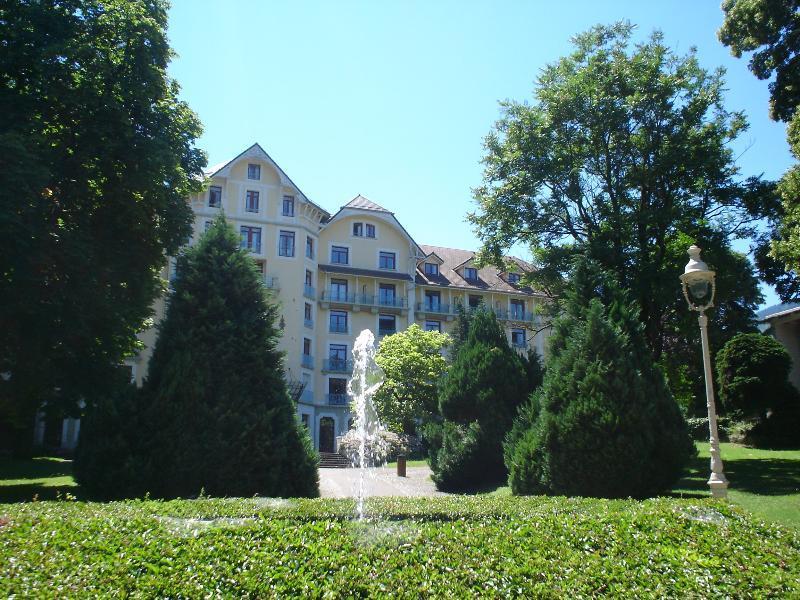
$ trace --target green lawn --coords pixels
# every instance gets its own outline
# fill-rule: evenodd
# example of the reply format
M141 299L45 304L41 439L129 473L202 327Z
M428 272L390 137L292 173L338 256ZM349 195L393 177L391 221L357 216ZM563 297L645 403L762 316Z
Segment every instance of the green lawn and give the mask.
M72 461L53 457L38 457L28 460L20 460L0 458L0 503L29 501L35 498L42 500L52 500L67 494L79 495L79 489L72 476Z
M730 443L723 443L720 448L726 475L729 480L729 499L760 517L800 528L800 450L775 451L754 449ZM699 457L692 462L687 476L676 484L674 494L692 497L708 494L707 478L710 472L708 442L698 442Z
M92 503L65 501L0 505L0 597L290 597L418 597L432 594L445 597L634 597L800 597L800 532L757 520L735 505L704 499L661 498L642 502L550 497L494 497L484 496L372 499L367 502L368 523L353 521L354 501L344 500L205 499L167 502L143 501Z

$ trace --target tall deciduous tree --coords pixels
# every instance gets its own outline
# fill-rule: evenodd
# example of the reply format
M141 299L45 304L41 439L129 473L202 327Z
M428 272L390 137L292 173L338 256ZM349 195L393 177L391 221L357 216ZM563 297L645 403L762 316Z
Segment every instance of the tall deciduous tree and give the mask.
M34 413L41 405L75 407L77 400L105 392L116 366L135 348L135 333L140 330L160 289L158 274L166 253L174 253L190 232L191 212L184 199L198 189L206 156L193 145L201 130L197 118L178 96L179 86L165 73L172 54L167 39L167 3L161 0L11 0L0 5L0 245L0 409L0 420L29 436Z
M752 52L748 67L758 79L770 80L770 116L775 120L789 123L788 140L792 153L796 159L800 159L800 118L796 115L800 101L800 3L796 0L725 0L722 4L725 20L718 37L724 45L729 46L733 55L740 58L744 52ZM778 187L781 202L766 207L759 213L769 221L770 229L759 238L756 248L756 261L765 280L775 285L783 301L800 300L800 281L796 275L800 264L800 166L794 165L783 177Z
M408 329L383 339L376 355L376 361L385 374L384 383L373 398L379 417L383 425L398 433L415 434L417 420L427 421L438 412L438 385L446 370L447 364L441 352L450 342L449 336L435 331L426 331L413 323Z
M736 235L747 233L751 218L747 205L764 185L758 180L740 181L728 144L747 126L742 114L727 111L723 105L723 72L710 73L700 67L693 51L680 57L664 45L660 32L635 46L632 41L633 26L624 22L610 26L598 26L574 38L574 52L545 68L538 78L534 103L503 102L503 115L486 139L484 184L474 191L480 209L469 217L483 243L482 259L500 264L507 249L518 242L531 247L537 269L530 276L534 284L557 292L576 253L589 256L629 286L638 305L648 344L656 359L680 337L682 329L675 330L675 313L687 315L676 279L686 261L685 250L692 241L703 247L709 264L724 263L737 268L719 271L717 329L736 322L751 327L760 295L749 261L732 252L729 243ZM691 327L691 318L685 316L680 327Z

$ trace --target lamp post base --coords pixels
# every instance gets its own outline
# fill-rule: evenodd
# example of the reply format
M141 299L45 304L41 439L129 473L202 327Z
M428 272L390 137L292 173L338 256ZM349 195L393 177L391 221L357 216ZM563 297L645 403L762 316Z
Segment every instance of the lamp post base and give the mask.
M712 498L727 498L727 489L729 484L727 480L724 476L724 474L719 474L713 473L707 483L710 487Z

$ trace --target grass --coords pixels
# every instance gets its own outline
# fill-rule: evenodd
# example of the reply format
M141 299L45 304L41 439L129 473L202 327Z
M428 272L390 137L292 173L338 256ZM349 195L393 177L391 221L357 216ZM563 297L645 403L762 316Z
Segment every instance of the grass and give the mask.
M74 495L79 495L79 489L72 476L72 462L61 458L49 457L39 457L28 460L0 458L0 503L31 501L34 498L41 500L52 500L64 496L68 493Z
M758 596L797 597L800 593L800 532L757 520L734 505L705 499L656 499L642 502L536 497L455 496L451 497L372 499L366 504L373 521L355 522L353 500L202 499L165 502L135 501L100 504L71 501L22 503L0 506L0 597L126 596L137 597L334 597L505 596L582 598L600 595L632 597L723 597Z
M729 499L762 518L800 528L800 450L787 450L781 451L753 449L730 443L721 443L721 453L726 475L729 481ZM708 442L697 442L699 456L692 462L685 477L676 484L673 493L680 496L704 496L708 494L707 478L710 472L709 462L710 458Z
M427 460L406 460L406 467L423 467L428 466ZM397 463L396 461L386 463L385 468L396 469Z

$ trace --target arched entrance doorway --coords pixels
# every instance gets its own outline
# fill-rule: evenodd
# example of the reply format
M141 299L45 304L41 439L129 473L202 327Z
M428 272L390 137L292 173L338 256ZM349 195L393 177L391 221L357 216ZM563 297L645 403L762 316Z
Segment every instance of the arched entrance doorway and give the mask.
M334 452L334 439L335 435L334 426L334 419L330 417L322 417L319 422L319 452Z

